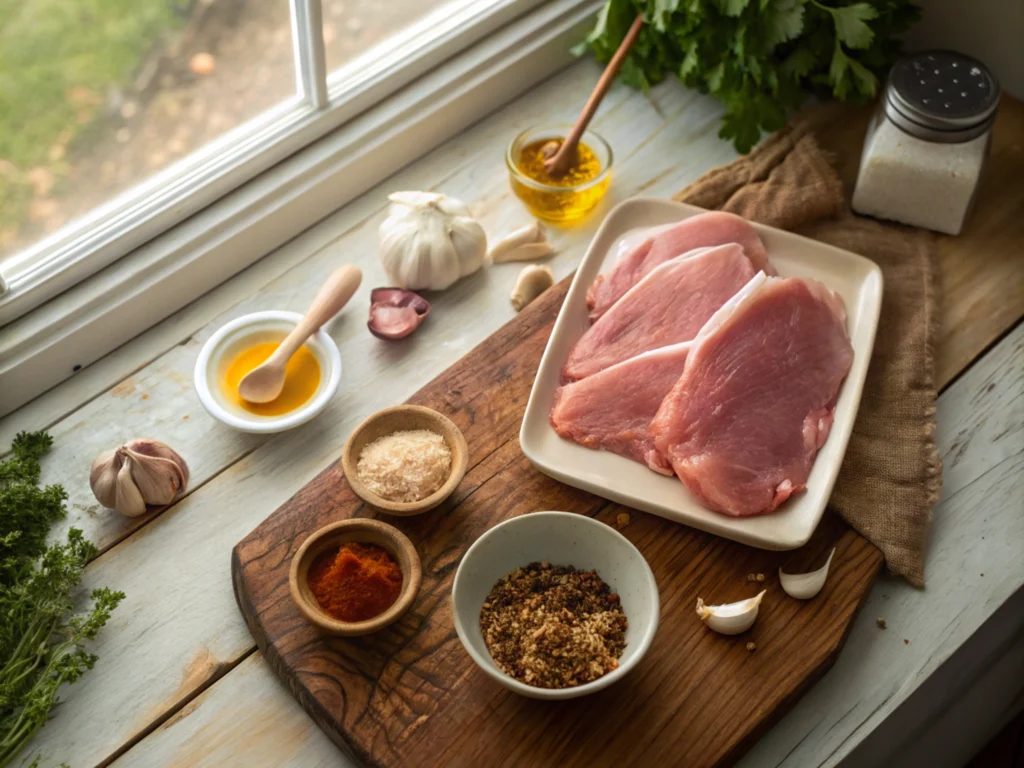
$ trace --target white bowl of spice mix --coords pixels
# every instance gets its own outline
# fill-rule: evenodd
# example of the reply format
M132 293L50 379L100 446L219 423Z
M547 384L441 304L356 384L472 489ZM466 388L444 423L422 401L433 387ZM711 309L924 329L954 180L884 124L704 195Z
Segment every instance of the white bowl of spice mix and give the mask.
M311 336L287 363L284 389L278 397L267 403L248 403L238 394L238 384L242 377L265 361L304 316L298 313L283 311L262 311L240 317L225 324L202 347L195 366L194 385L202 405L212 416L228 426L250 433L273 433L287 430L307 422L323 410L338 389L342 370L340 352L331 337L322 329Z
M597 520L580 514L550 511L529 513L506 521L489 530L468 549L456 572L452 593L454 621L457 634L473 661L493 680L516 693L531 698L555 700L574 698L602 690L627 675L649 649L659 624L659 595L653 572L639 550L618 531Z
M464 476L468 463L468 446L462 433L454 423L442 414L427 407L412 405L400 405L381 410L364 420L352 433L343 448L341 462L347 480L353 491L371 507L391 515L408 516L419 514L435 508L450 496Z

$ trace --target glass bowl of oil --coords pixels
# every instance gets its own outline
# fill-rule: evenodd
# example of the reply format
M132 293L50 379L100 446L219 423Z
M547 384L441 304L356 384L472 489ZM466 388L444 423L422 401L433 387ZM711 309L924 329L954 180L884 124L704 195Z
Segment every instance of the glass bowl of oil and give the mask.
M581 218L594 209L606 193L610 183L613 158L611 147L604 139L592 130L585 131L579 143L576 162L567 174L555 179L545 170L543 148L550 141L561 141L573 127L568 124L553 124L529 129L519 134L509 145L506 156L511 188L536 218L554 222L570 222Z

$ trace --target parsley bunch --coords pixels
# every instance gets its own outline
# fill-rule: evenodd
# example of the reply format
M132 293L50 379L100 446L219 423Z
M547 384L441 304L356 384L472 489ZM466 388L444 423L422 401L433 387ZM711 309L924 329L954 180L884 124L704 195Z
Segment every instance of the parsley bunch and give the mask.
M601 62L610 59L638 13L643 13L646 21L619 75L626 83L643 89L674 73L688 86L717 97L726 107L719 136L732 140L738 151L747 153L759 139L762 130L775 131L785 125L787 111L800 105L807 91L830 93L838 99L861 102L875 96L879 81L900 53L899 34L920 17L919 9L908 0L633 0L606 0L595 26L580 49L590 47Z
M51 524L64 517L67 494L61 486L39 487L40 468L39 459L52 446L52 438L44 432L22 433L14 439L11 456L0 464L0 766L8 766L46 721L62 684L75 682L85 671L92 668L97 658L85 650L84 642L94 639L124 595L105 588L91 591L91 605L85 613L75 614L72 593L81 580L83 568L98 552L77 528L69 531L66 542L46 543Z

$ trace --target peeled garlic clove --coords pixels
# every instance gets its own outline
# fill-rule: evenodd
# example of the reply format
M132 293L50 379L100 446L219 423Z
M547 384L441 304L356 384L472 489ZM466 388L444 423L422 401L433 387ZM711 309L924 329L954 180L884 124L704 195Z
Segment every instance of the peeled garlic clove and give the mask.
M753 624L758 614L760 603L767 590L763 590L754 597L733 603L718 605L705 605L702 599L698 597L696 609L697 614L709 628L721 634L728 635L736 635L748 630Z
M90 473L90 485L96 499L105 507L114 508L116 503L116 487L119 470L123 463L118 450L109 450L99 455L93 463Z
M516 310L520 311L554 284L554 277L550 267L535 264L525 267L520 273L510 296L512 304Z
M825 584L830 564L836 550L833 548L824 566L814 571L801 574L785 574L780 567L779 576L782 588L791 597L804 600L812 598L817 595Z
M488 260L492 263L499 263L519 261L530 261L547 257L554 253L555 249L546 239L546 230L538 220L532 223L514 231L497 242L488 254Z
M114 508L123 515L130 517L138 517L146 512L146 503L141 493L135 483L132 476L132 459L126 456L117 476Z

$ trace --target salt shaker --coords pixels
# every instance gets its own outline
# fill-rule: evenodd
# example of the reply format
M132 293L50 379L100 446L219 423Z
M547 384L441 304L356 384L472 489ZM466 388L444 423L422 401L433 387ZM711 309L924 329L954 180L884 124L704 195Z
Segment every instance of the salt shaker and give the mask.
M1001 92L998 82L986 65L968 56L952 51L937 50L918 53L901 59L892 67L881 102L868 128L851 207L857 212L955 235L959 233L970 210L989 149L992 125Z

